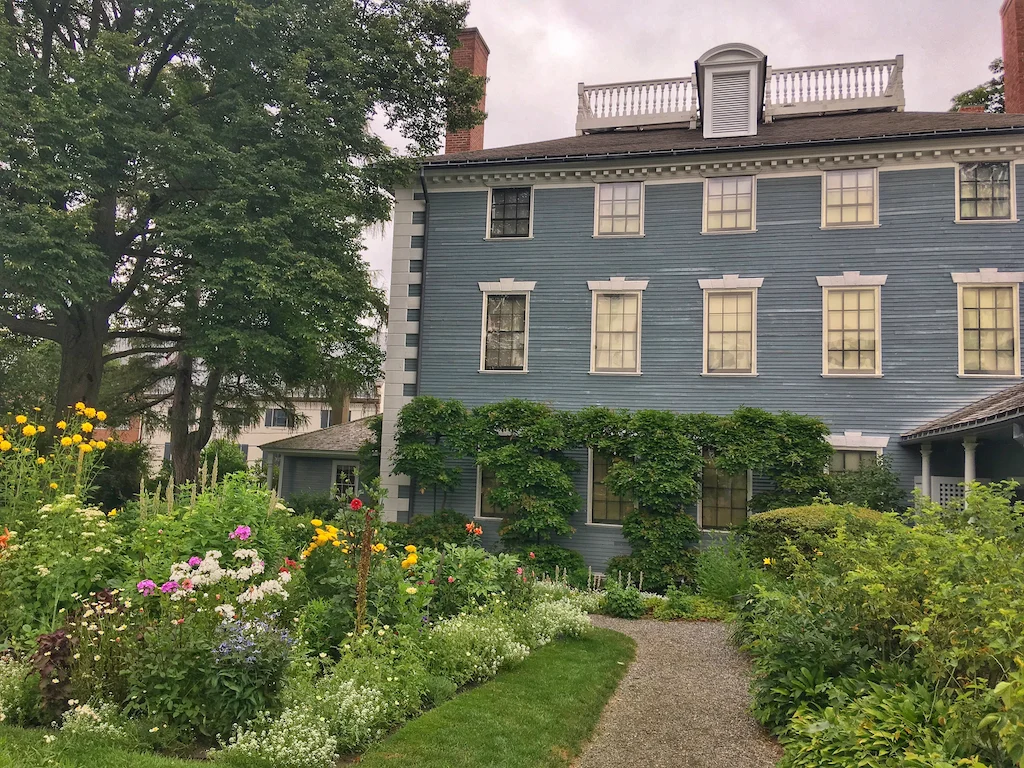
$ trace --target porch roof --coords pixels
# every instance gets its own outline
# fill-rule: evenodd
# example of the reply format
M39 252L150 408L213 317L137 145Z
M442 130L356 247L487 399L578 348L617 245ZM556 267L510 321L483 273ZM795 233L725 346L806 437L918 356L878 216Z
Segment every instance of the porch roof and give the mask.
M295 455L317 455L326 457L347 456L354 456L363 444L374 437L367 424L373 416L266 443L260 446L264 453Z
M901 436L901 442L908 443L918 442L930 438L970 432L992 427L1003 426L1015 420L1024 418L1024 382L968 405L945 416L927 423Z

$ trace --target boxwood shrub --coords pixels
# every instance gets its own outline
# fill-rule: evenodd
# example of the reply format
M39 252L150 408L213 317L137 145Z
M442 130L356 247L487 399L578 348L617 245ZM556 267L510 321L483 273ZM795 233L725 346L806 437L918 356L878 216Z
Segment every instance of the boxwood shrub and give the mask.
M877 511L852 505L815 504L811 505L778 509L751 515L740 528L738 534L745 552L750 559L757 563L765 559L780 560L787 542L791 542L804 556L811 557L819 549L823 540L834 536L839 525L843 524L852 535L860 535L885 522L887 518Z

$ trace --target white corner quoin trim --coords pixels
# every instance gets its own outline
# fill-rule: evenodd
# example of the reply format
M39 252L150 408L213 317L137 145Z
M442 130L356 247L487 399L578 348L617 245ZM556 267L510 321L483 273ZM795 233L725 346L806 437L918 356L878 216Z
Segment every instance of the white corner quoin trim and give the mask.
M506 292L530 292L534 290L536 285L536 281L518 281L513 278L501 278L496 282L479 282L478 285L480 291L487 293L493 292L497 293Z
M1024 282L1024 272L1017 272L1001 271L997 268L979 268L978 272L951 272L952 281L957 284L1004 284Z
M618 277L612 277L606 281L598 281L596 280L588 281L588 286L591 291L608 291L612 292L631 291L643 291L648 287L649 280L627 280L623 277Z
M700 289L707 290L738 289L753 289L762 287L764 279L763 277L751 278L741 278L736 274L727 274L720 278L698 279Z
M863 275L858 271L845 271L839 276L817 276L817 284L821 287L857 287L880 286L885 285L887 279L887 275Z
M845 431L841 434L830 434L825 438L835 449L850 449L879 450L885 448L890 440L889 436L875 436L865 435L859 431Z

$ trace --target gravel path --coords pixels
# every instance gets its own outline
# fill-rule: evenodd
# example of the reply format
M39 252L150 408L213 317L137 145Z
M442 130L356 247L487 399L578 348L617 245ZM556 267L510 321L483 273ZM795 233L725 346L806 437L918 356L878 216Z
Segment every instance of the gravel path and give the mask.
M637 657L603 713L594 736L574 765L579 768L771 768L782 754L778 747L748 714L749 665L731 643L729 626L719 622L665 622L649 620L632 621L593 615L593 624L630 635L637 643Z

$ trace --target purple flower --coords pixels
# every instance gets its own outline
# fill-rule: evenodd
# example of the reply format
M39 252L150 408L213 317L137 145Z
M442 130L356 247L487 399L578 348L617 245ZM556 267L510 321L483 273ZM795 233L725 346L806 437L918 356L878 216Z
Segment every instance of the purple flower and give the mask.
M161 585L160 590L166 594L171 593L179 589L179 585L177 581L168 581Z
M138 582L137 586L137 590L145 596L150 596L156 590L156 583L149 579Z
M192 556L188 561L188 565L193 568L194 568L200 565L202 561L198 556Z
M251 535L251 530L250 526L240 525L229 535L229 539L237 539L241 541L247 540Z

